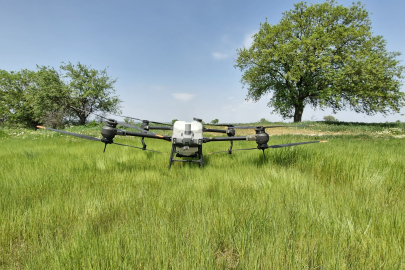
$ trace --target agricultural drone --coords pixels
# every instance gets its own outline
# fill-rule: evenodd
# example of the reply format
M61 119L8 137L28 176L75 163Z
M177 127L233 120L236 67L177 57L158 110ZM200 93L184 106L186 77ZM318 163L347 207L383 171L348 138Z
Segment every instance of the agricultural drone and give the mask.
M106 148L107 144L113 144L130 147L158 153L162 152L148 149L144 141L145 138L159 139L171 142L172 146L169 162L169 169L174 161L199 163L203 168L203 154L202 147L204 143L224 141L230 141L231 144L229 149L225 151L214 152L209 154L228 152L230 154L235 151L260 149L265 156L265 150L271 148L279 148L306 144L326 142L327 141L313 141L274 145L268 145L269 136L265 131L266 128L286 127L297 127L295 126L237 126L230 124L203 124L201 119L195 118L193 122L177 121L173 124L169 124L139 119L137 118L122 116L131 119L143 122L140 127L116 121L115 119L106 118L98 115L106 120L106 125L101 128L102 139L80 134L39 126L38 128L49 130L85 139L96 141L100 141L104 143L104 153ZM134 136L142 138L142 148L134 146L117 143L112 140L117 136ZM258 147L233 150L233 141L242 141L240 140L255 141ZM256 134L245 136L235 136L235 129L254 129ZM173 130L172 136L166 135L161 135L151 132L152 129L159 130ZM204 137L203 132L220 133L224 133L228 137ZM117 129L117 125L138 130L138 132ZM205 126L219 126L226 127L226 129L214 129L208 128ZM175 159L174 156L181 158L195 158L193 159ZM163 126L151 126L150 123L158 124Z

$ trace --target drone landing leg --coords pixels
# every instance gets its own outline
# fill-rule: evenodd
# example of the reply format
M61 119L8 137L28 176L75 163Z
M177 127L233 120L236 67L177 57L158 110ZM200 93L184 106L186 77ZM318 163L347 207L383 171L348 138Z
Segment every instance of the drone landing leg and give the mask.
M228 148L228 153L231 154L232 154L233 141L231 141L231 145L229 149Z
M265 153L265 149L262 149L264 158L266 158Z
M169 162L169 167L170 169L173 161L173 156L176 148L175 144L172 144L172 148L170 157Z
M200 160L199 158L200 167L201 169L204 165L203 161L202 146L200 146L202 145L198 146L198 153Z
M145 150L147 146L144 141L144 137L143 136L141 141L143 146L142 149L143 150Z

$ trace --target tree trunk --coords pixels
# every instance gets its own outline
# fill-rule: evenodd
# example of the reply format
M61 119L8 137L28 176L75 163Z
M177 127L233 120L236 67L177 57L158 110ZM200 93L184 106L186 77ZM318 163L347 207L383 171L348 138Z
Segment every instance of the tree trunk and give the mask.
M80 125L84 125L86 124L86 120L87 118L85 113L84 112L80 112L79 115L79 121Z
M302 118L303 110L304 110L304 106L303 102L300 102L295 105L294 120L294 122L301 122Z

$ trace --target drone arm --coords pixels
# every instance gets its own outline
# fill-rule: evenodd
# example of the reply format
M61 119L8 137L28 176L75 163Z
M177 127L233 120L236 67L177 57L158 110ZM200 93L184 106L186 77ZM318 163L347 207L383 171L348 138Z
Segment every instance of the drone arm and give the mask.
M156 135L152 134L143 133L135 132L125 131L125 134L118 134L118 132L117 131L117 135L121 135L125 136L126 135L130 136L143 137L157 139L162 139L167 141L171 141L171 136Z
M204 138L204 142L221 141L232 141L249 140L247 141L253 140L254 142L255 138L255 135L250 135L252 136L233 137L208 137Z
M148 126L148 129L164 130L171 130L174 128L170 126L171 127L167 126Z
M223 133L227 133L227 131L225 130L212 129L208 129L204 127L203 130L203 132L210 132Z

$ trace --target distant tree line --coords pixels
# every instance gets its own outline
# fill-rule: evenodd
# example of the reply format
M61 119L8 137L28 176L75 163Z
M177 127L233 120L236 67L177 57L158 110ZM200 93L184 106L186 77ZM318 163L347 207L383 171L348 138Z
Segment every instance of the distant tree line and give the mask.
M36 71L24 69L20 71L10 71L0 70L0 124L15 124L33 127L37 125L45 124L54 128L59 127L68 122L74 122L83 125L88 120L89 114L96 111L102 114L118 112L121 101L115 94L114 83L117 81L108 76L106 70L97 70L82 64L80 62L75 65L70 63L66 64L63 61L59 71L52 67L42 66L38 66Z

